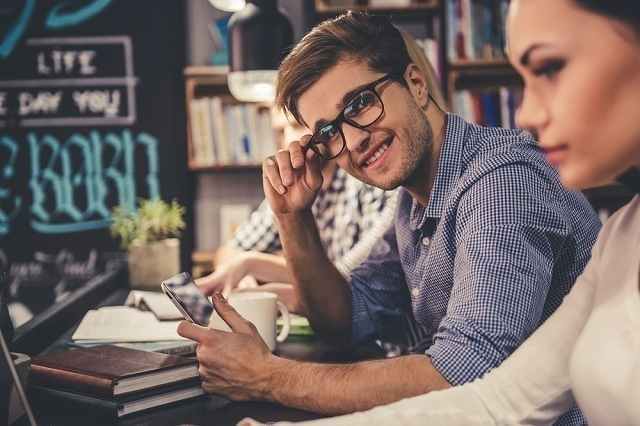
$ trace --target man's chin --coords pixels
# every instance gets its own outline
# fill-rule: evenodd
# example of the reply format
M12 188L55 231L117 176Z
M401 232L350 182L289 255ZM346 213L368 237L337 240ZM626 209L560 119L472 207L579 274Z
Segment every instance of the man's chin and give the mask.
M358 179L367 184L374 187L387 191L393 190L400 186L401 182L397 179L392 179L388 176L379 177L363 176L362 177L358 177Z

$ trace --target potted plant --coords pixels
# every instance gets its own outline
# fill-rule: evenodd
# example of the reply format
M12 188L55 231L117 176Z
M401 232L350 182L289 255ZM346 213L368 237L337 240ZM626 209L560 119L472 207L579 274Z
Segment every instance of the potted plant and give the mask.
M179 238L185 226L184 219L184 208L175 200L169 203L159 199L140 200L138 208L134 211L124 206L119 206L113 209L112 214L111 234L121 241L121 247L128 251L129 280L132 288L159 291L161 281L180 272L180 247Z

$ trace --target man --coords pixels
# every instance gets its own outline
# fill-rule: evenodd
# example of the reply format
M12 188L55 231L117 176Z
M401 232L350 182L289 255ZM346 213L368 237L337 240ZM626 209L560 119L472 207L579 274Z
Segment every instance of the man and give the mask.
M278 222L285 255L293 280L306 304L311 325L323 337L345 342L390 341L402 330L416 353L395 358L344 365L323 365L286 360L270 354L253 329L217 294L214 305L236 333L225 334L183 323L178 332L201 343L197 352L205 389L239 399L258 398L328 414L351 412L474 380L501 363L516 347L556 309L587 261L599 227L598 217L581 195L564 191L556 175L526 132L478 127L441 111L431 99L427 83L407 57L398 31L384 18L352 13L318 25L296 46L280 67L278 103L314 133L264 162L264 191ZM309 208L321 183L319 168L323 159L333 158L352 176L385 190L401 186L395 223L347 283L325 257ZM560 419L561 424L580 424L580 413L575 408Z

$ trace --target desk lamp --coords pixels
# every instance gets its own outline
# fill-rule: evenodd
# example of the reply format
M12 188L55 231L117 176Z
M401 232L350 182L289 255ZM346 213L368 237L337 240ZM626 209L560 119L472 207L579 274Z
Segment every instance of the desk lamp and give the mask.
M209 0L212 5L216 8L223 11L234 12L238 11L244 8L246 4L246 0Z
M273 102L275 95L275 90L278 66L293 43L293 31L291 25L286 16L279 11L277 5L277 0L247 0L245 7L233 14L229 22L229 62L230 72L228 76L228 83L231 94L240 101L255 102Z

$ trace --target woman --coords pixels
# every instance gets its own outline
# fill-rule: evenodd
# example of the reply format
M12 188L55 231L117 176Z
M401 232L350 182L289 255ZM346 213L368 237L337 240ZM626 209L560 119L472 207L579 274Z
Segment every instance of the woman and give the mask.
M463 386L412 398L365 412L316 422L339 425L400 424L551 424L576 401L590 424L615 425L640 424L640 203L637 196L613 216L604 227L594 248L591 261L559 309L507 361L480 380ZM636 0L512 0L507 26L509 58L525 81L524 99L518 115L518 125L536 132L549 161L558 168L562 181L570 189L580 189L608 183L640 164L640 122L637 105L640 94L640 3Z

